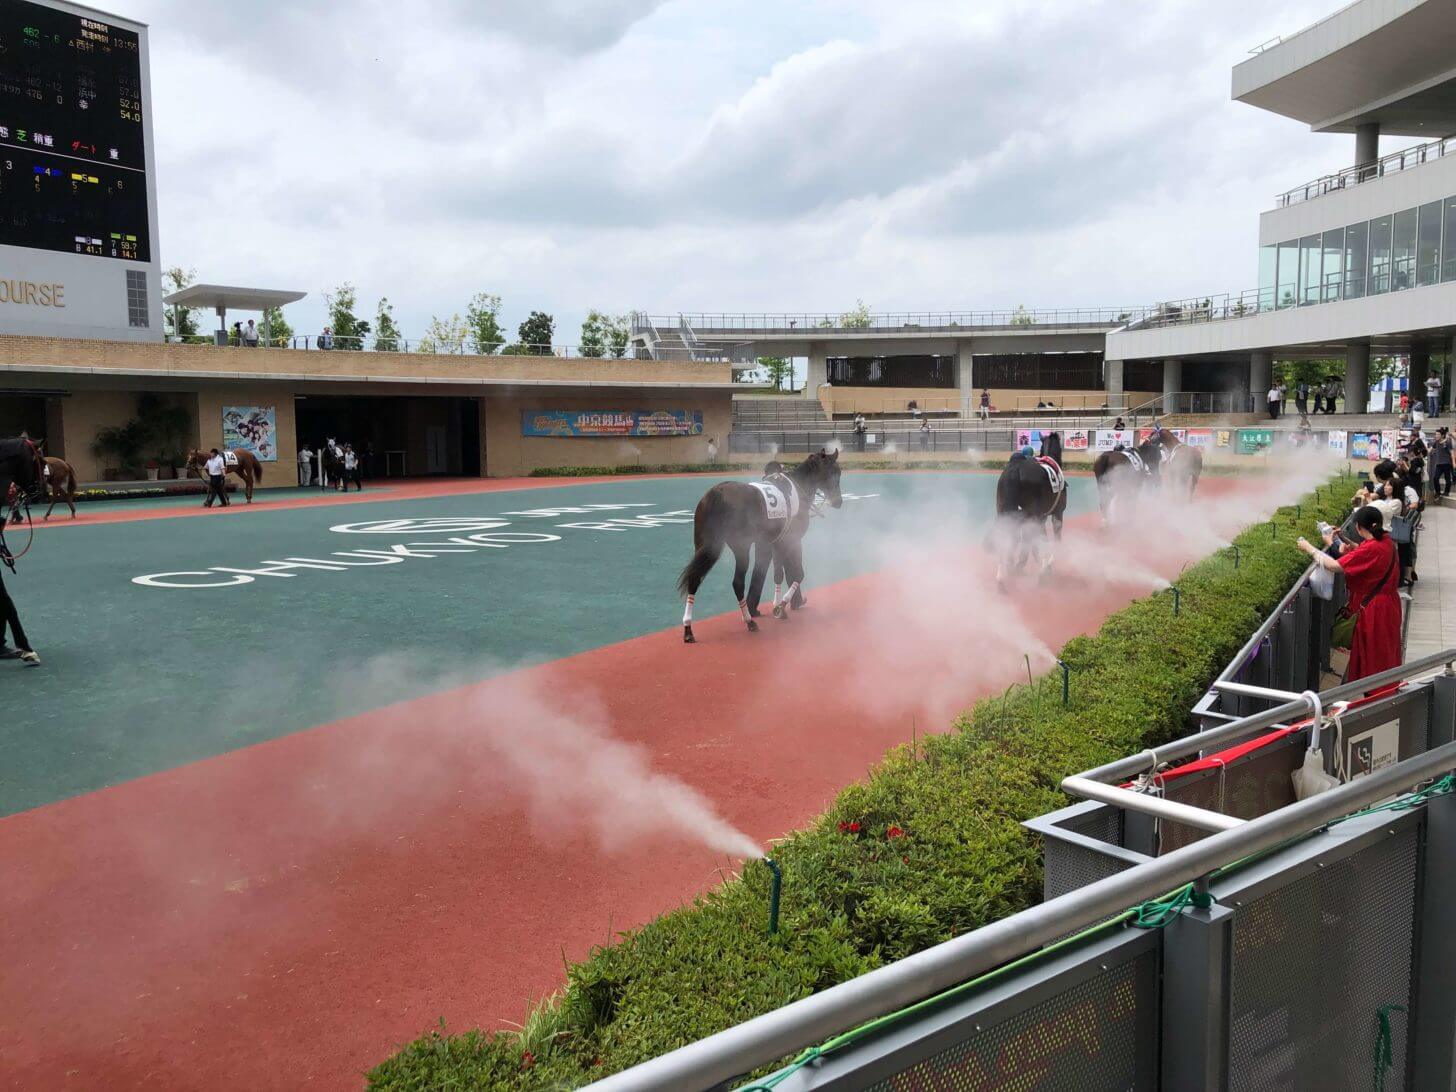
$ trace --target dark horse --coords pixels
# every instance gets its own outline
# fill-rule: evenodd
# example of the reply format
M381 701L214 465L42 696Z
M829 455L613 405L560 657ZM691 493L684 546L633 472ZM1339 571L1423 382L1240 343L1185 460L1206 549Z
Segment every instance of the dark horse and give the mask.
M1121 507L1120 502L1140 491L1144 484L1159 485L1161 467L1164 456L1164 445L1156 435L1135 448L1120 448L1099 453L1093 465L1104 526L1109 525Z
M1157 436L1163 447L1161 469L1164 485L1178 492L1186 492L1186 499L1192 499L1203 469L1203 452L1181 440L1169 430L1163 428Z
M802 543L816 495L822 492L834 509L841 506L839 454L820 451L774 481L758 483L730 481L714 485L696 505L694 524L695 554L679 576L678 591L687 599L683 622L685 643L693 643L692 610L696 592L726 545L735 555L733 588L748 630L758 631L754 617L770 560L781 557L791 584L783 604L775 603L775 618L788 619L783 607L796 596L803 578ZM745 593L745 576L748 565L753 550L753 575L751 587Z
M0 505L6 510L0 517L0 523L19 522L23 518L18 505L23 500L37 503L43 498L45 464L39 448L26 437L0 438Z
M1034 551L1040 555L1039 542L1045 538L1047 520L1051 521L1055 538L1060 542L1067 501L1066 483L1061 469L1062 447L1059 433L1043 434L1041 458L1032 458L1021 452L1014 453L998 480L996 492L996 523L992 534L999 542L997 580L998 587L1002 587L1006 573L1020 571ZM1044 574L1052 563L1049 552L1041 561L1041 570Z

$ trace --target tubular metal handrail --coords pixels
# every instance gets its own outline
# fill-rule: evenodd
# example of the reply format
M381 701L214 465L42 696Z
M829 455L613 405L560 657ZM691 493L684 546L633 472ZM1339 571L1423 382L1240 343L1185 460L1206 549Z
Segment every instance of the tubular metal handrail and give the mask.
M1276 196L1276 205L1281 208L1313 199L1385 176L1412 168L1456 152L1456 137L1447 136L1426 143L1409 147L1387 155L1368 163L1355 165L1321 177Z
M798 313L686 313L668 317L634 311L629 317L633 334L645 334L654 324L675 326L686 320L702 337L704 332L718 333L724 331L778 333L791 337L812 336L819 332L848 333L886 331L921 333L929 331L958 332L970 327L1025 329L1033 333L1036 326L1063 326L1076 325L1117 326L1127 323L1146 309L1121 307L1113 308L1075 308L1031 310L1020 308L1000 310L862 314Z
M1335 820L1456 768L1456 742L1452 742L1198 841L768 1013L591 1085L602 1092L687 1092L713 1088L868 1021L916 1003L1186 883L1200 881L1216 869L1312 833ZM1456 648L1442 654L1456 660Z

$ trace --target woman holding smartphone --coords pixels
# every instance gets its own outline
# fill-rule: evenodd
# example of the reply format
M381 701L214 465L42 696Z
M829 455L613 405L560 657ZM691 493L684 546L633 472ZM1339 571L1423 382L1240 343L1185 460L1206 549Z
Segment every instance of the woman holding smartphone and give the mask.
M1356 511L1353 520L1353 529L1360 539L1357 546L1336 538L1332 528L1323 535L1327 547L1339 543L1338 556L1332 557L1301 537L1296 545L1324 569L1344 571L1347 590L1345 616L1355 618L1346 682L1368 677L1397 666L1402 662L1401 631L1402 609L1398 593L1398 555L1395 543L1386 534L1382 512L1369 504Z

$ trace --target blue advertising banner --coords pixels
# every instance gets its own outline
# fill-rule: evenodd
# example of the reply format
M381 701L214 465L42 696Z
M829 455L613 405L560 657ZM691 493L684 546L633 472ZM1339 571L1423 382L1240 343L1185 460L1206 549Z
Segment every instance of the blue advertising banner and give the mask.
M652 437L701 435L703 431L703 415L701 410L600 411L523 410L522 415L522 435L528 437Z

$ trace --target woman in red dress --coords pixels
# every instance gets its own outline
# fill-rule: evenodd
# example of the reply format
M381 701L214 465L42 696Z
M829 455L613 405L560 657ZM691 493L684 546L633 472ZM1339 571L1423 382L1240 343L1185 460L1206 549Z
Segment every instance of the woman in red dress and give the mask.
M1347 590L1346 610L1357 614L1346 681L1352 681L1371 676L1402 664L1401 632L1402 608L1398 594L1399 568L1397 547L1384 530L1382 512L1371 506L1364 506L1354 514L1353 526L1361 541L1354 547L1340 540L1338 559L1331 557L1300 537L1297 545L1326 569L1344 570ZM1336 541L1332 530L1324 536L1327 545Z

